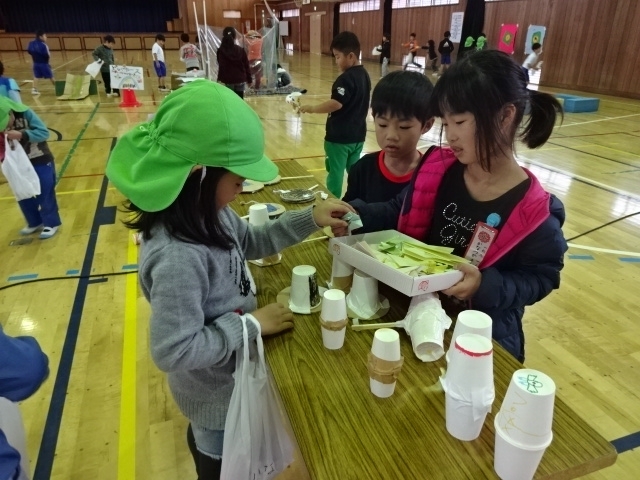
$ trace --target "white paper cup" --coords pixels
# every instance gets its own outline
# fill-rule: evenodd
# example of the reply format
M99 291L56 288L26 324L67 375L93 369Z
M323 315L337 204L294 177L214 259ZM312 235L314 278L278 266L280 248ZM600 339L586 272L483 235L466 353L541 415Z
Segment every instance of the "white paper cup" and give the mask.
M456 338L461 334L466 333L474 333L492 340L492 318L488 315L482 312L474 310L466 310L459 313L455 325L450 344L450 349L454 346ZM449 361L449 354L447 351L447 361Z
M268 222L269 218L268 210L266 204L252 204L249 208L249 223L254 226L261 226Z
M458 400L452 396L447 392L445 392L445 402L446 424L447 431L454 437L463 441L470 441L478 438L486 418L486 414L478 419L474 419L473 408L471 403Z
M490 340L475 334L463 334L458 337L451 353L446 375L446 379L447 383L463 386L470 390L484 388L493 384L493 353L492 344Z
M331 288L347 291L351 288L353 277L354 267L338 260L334 255L332 265L331 284Z
M373 355L383 360L392 361L397 361L401 359L399 335L397 331L383 327L375 332L371 351ZM370 390L376 396L382 398L390 397L394 393L396 382L389 384L382 383L370 377Z
M528 369L520 369L514 373L495 421L500 428L504 436L511 441L529 448L537 448L547 443L552 433L552 426L555 395L555 384L552 379L545 374L536 370Z
M409 333L411 340L414 353L420 359L424 361L434 361L440 358L444 353L443 342L444 332L441 322L434 315L424 315L409 325Z
M308 265L301 265L293 268L290 295L290 302L299 309L309 309L318 305L320 300L315 267Z
M378 288L378 280L356 269L353 275L353 283L347 299L349 306L354 312L363 318L370 318L378 311L381 306L379 301Z
M323 321L329 323L344 321L347 317L347 312L345 294L342 290L331 289L324 292L322 307L320 316ZM330 330L321 325L323 343L326 348L334 350L342 348L344 342L346 330L346 326L338 330Z
M532 480L546 449L552 440L552 433L546 444L535 448L522 445L509 439L499 425L496 417L495 426L496 435L495 440L494 469L498 476L503 480Z

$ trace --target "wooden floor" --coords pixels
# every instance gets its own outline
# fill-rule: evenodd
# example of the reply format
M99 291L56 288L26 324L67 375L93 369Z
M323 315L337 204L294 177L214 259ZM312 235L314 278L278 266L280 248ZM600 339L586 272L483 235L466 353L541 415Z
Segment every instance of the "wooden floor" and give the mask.
M153 78L147 78L145 91L137 95L144 105L136 109L120 109L117 99L107 98L100 84L100 94L81 101L56 101L51 85L40 85L41 97L31 97L29 83L23 83L23 101L32 107L51 129L50 141L60 178L57 188L63 225L55 238L16 246L24 220L4 180L0 180L0 323L10 335L28 334L36 336L51 360L51 376L37 394L22 404L32 465L37 480L187 479L196 477L184 438L186 422L173 403L164 380L148 356L146 306L140 301L134 272L138 254L127 230L112 215L123 199L103 178L109 152L116 138L155 110L162 97ZM563 230L572 245L566 257L561 288L539 304L527 309L524 321L527 341L527 366L547 372L557 383L560 396L610 441L640 432L640 329L638 293L640 265L640 101L602 96L598 113L568 114L546 146L533 152L521 147L517 154L550 191L562 198L568 216ZM263 119L266 132L266 153L274 159L294 158L324 184L324 115L295 116L282 96L249 97L248 102ZM304 102L314 103L326 100L337 71L330 58L296 54L282 57L281 63L290 70L296 86L309 89ZM640 450L622 452L614 466L587 478L626 480L639 478ZM91 60L86 52L53 53L52 64L60 80L68 73L80 73ZM22 53L0 53L7 74L22 82L31 78L29 62ZM152 66L148 52L115 53L129 65ZM364 151L377 150L371 118ZM426 146L439 139L436 127L420 143ZM176 52L167 52L169 67L180 68ZM375 84L378 78L378 64L365 64ZM34 275L46 281L17 286ZM286 478L299 478L294 472Z

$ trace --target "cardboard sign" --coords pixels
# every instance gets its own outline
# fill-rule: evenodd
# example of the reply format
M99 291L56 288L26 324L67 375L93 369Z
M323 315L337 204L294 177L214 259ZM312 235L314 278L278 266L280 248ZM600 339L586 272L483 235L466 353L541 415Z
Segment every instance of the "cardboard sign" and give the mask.
M144 90L144 71L143 67L116 65L111 65L110 70L111 87L118 89Z

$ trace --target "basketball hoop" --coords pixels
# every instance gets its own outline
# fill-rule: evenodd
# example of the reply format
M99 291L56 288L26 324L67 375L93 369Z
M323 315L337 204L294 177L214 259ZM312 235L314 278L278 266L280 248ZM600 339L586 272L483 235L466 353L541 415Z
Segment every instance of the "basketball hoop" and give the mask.
M298 8L302 7L303 3L303 1L301 0L294 0L295 6Z

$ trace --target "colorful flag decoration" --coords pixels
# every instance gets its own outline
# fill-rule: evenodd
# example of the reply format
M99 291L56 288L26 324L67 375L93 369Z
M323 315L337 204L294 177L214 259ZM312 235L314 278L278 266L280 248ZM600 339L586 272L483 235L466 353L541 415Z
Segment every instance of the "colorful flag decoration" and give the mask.
M498 44L498 50L502 51L509 54L513 54L515 50L515 40L519 25L517 24L502 24L501 26Z

